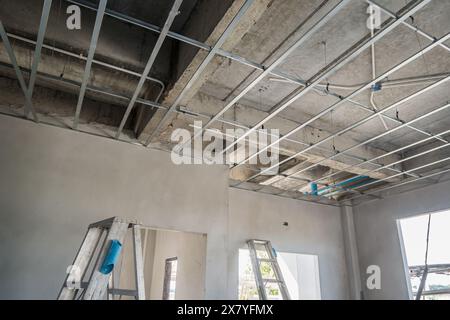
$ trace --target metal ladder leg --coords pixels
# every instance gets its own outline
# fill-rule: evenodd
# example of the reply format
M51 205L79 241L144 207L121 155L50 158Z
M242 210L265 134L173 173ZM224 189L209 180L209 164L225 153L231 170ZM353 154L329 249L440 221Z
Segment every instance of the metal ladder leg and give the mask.
M247 243L249 248L252 265L253 270L255 275L255 279L260 299L261 300L267 300L266 283L276 283L280 291L283 300L290 300L290 296L288 291L280 268L277 259L275 252L271 245L270 241L264 240L249 240ZM264 279L261 272L261 262L269 263L276 279ZM256 244L262 245L266 254L267 258L259 258L257 253Z
M274 271L276 279L279 281L279 288L280 288L283 299L284 300L290 300L290 296L280 268L276 257L275 252L269 240L265 245L267 249L270 258L274 261L272 264Z
M133 225L132 229L133 233L134 258L135 266L135 275L137 295L137 300L145 300L145 285L144 281L143 262L142 248L141 237L141 228L137 225Z
M142 226L134 220L113 217L89 225L88 229L71 267L68 271L65 281L58 295L58 299L63 300L72 300L76 299L93 300L100 300L105 299L114 300L117 296L131 296L138 300L145 300L144 263L144 255L141 238ZM134 266L136 289L119 289L121 266L117 265L123 258L123 254L120 250L122 249L129 227L132 231ZM122 246L116 249L120 251L111 251L114 261L111 269L107 268L100 271L106 257L110 252L111 244L113 240L118 241Z
M84 300L99 300L104 298L107 292L108 288L108 284L111 274L104 274L99 271L98 265L96 265L92 276L83 297ZM100 257L99 262L101 263L104 259L107 253L108 248L108 244L113 240L117 240L122 243L124 239L129 225L127 222L117 221L113 221L105 241L107 245L103 247L100 253Z
M267 296L260 269L260 265L256 250L255 243L253 240L249 240L248 243L251 261L252 263L252 267L254 272L255 278L256 283L260 299L261 300L267 300Z
M82 244L72 265L72 269L67 276L60 292L58 296L58 300L73 300L79 288L71 287L67 285L78 282L81 284L82 277L86 270L91 260L93 254L97 246L102 234L102 230L99 228L93 227L88 229Z

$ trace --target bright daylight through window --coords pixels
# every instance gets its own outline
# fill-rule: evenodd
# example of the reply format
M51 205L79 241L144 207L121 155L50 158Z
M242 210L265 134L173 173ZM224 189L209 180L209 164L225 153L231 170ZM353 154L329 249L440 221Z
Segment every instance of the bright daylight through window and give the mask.
M400 225L402 233L407 264L408 266L412 298L424 300L446 300L450 299L450 252L449 248L450 240L450 211L444 211L400 220Z
M280 267L285 282L291 299L296 300L317 300L321 299L318 258L316 255L311 255L281 252L277 252L277 261ZM239 300L257 300L259 297L254 274L248 249L239 249ZM271 283L266 283L265 286L267 295L269 300L281 300L282 296L277 284ZM270 279L274 277L274 271L269 263L261 263L261 273L264 278Z

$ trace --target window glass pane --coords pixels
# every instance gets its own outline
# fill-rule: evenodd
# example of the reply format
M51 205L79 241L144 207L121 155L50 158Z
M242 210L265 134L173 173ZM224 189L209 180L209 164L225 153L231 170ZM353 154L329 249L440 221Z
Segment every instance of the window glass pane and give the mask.
M450 250L447 249L450 242L450 211L431 214L428 247L428 256L427 260L428 272L424 286L421 299L432 300L450 299ZM427 239L428 223L430 215L422 215L414 217L400 220L400 224L403 238L407 264L408 264L412 292L414 299L419 289L425 268L425 259L427 243Z
M171 258L166 260L165 265L165 271L163 289L163 300L175 300L176 283L177 267L177 258Z

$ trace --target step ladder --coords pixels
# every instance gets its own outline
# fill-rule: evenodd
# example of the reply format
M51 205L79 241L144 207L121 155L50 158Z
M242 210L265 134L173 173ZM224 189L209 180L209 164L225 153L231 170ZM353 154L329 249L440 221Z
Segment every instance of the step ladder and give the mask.
M141 236L142 225L133 220L124 219L117 217L113 217L90 225L73 263L67 271L68 274L58 296L58 300L114 300L118 296L132 296L138 300L145 300L145 293ZM121 289L115 288L115 284L120 282L120 268L115 267L121 255L124 241L129 230L132 232L135 272L136 290Z
M252 239L247 241L250 254L250 257L260 300L268 300L267 290L274 286L279 288L283 300L291 300L282 274L278 263L276 253L271 244L270 241ZM264 278L262 272L263 267L267 270L269 277Z

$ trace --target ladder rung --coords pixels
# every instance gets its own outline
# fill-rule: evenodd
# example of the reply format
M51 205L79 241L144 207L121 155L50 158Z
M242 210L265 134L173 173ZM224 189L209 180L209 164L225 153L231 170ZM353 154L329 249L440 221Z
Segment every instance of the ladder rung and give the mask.
M256 259L262 262L269 262L274 263L278 261L276 259L264 258L258 258Z
M263 279L265 278L261 279L265 282L274 283L282 283L283 281L276 279Z
M136 290L128 289L109 288L108 288L108 293L111 294L117 295L132 296L137 296L137 292ZM82 282L79 289L86 289L89 283L87 282ZM67 287L67 284L64 284L64 287Z
M108 293L110 294L119 295L128 296L132 296L137 297L138 294L136 290L128 289L119 289L111 288L113 289L108 289Z
M270 241L266 240L259 240L253 239L247 241L250 252L250 259L251 257L253 271L255 275L255 279L257 286L260 299L265 300L268 298L268 294L266 291L265 286L272 283L278 285L282 295L283 299L289 300L290 299L286 284L285 283L278 262L275 251L271 245ZM262 262L270 263L273 268L274 278L267 279L262 277L261 266ZM267 254L267 258L259 258L257 253L262 251ZM256 245L263 245L264 248L256 248Z
M257 240L255 239L250 241L254 242L252 243L265 244L269 243L269 241L267 240Z

